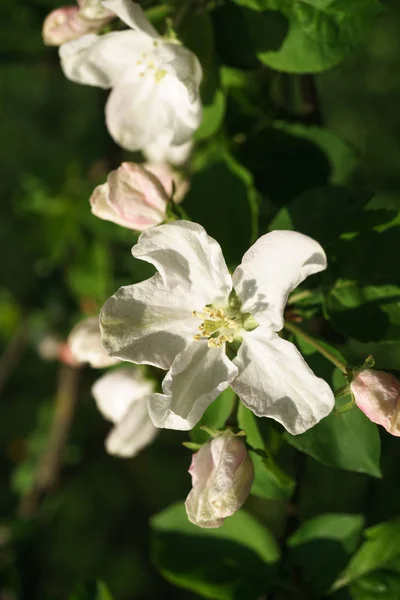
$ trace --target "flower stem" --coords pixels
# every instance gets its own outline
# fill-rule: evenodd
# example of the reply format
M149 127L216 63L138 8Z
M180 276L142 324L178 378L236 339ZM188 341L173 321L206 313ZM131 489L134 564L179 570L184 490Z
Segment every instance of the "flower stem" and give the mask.
M312 346L323 356L333 364L339 369L347 376L347 366L325 346L317 340L305 332L299 327L291 322L286 321L284 326L286 330L287 330L299 337Z
M239 398L235 393L232 403L232 405L230 413L225 423L225 427L229 427L238 428L238 414L237 416L239 405Z

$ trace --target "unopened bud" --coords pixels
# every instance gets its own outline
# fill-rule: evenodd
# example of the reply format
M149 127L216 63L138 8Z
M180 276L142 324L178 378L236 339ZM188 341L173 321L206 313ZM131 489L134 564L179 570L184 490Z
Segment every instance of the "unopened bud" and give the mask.
M382 371L370 369L360 370L350 384L351 391L357 405L371 421L383 426L389 433L395 436L400 436L400 383L398 379L389 373Z
M189 181L183 177L180 173L172 168L166 163L145 163L144 166L147 170L157 177L165 190L168 198L173 198L174 202L180 204L190 188Z
M110 20L116 16L108 9L104 7L101 0L77 0L80 10L80 16L84 18L93 22L97 21L102 23L102 25Z
M116 16L107 9L103 7L100 0L78 0L78 6L66 6L53 10L46 18L43 24L42 34L43 40L46 45L59 46L69 41L77 39L89 33L95 33Z
M125 162L117 169L109 174L106 183L95 188L90 200L92 212L95 216L133 230L142 231L159 224L165 219L168 196L162 184L155 175L139 164Z
M225 518L234 514L245 502L249 494L254 476L254 468L243 439L228 431L204 445L193 457L189 471L192 477L192 489L187 498L185 504L188 517L191 522L203 528L215 528L221 526Z
M101 344L101 335L98 317L90 317L78 323L72 330L68 338L68 345L74 358L81 363L88 363L94 368L103 368L117 364L120 362L118 359L111 357L106 353Z

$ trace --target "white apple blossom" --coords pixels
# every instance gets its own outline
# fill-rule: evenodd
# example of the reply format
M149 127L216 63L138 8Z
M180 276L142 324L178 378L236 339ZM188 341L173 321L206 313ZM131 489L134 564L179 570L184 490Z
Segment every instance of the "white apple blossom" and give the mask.
M205 528L215 528L221 526L225 518L233 515L244 504L250 492L254 477L254 470L252 461L247 451L245 441L228 430L223 434L211 440L192 456L192 462L189 472L191 474L193 487L186 500L185 505L189 520L196 525Z
M106 120L109 131L118 144L129 150L139 150L159 141L170 146L179 146L188 142L201 121L201 105L199 95L199 86L202 75L200 63L194 54L177 42L162 38L148 21L139 5L129 0L104 0L103 5L121 19L131 29L112 32L101 36L89 35L62 45L60 49L61 64L65 74L70 79L78 83L112 89L106 108Z
M133 457L154 440L159 431L154 425L148 413L147 404L153 390L153 384L143 376L139 370L134 368L121 368L107 373L97 380L92 388L92 393L99 409L105 418L115 424L106 440L106 449L111 454L126 457Z
M400 436L400 381L391 374L383 371L368 369L360 370L350 384L350 388L357 405L371 421L382 426L391 434L395 436Z
M169 135L163 137L159 137L156 141L149 144L142 149L145 157L150 163L163 164L168 163L177 166L184 165L188 160L192 152L193 146L193 141L191 140L179 146L170 144Z
M131 362L149 364L169 370L163 382L163 393L153 394L148 410L156 426L184 430L191 429L199 420L210 403L230 385L245 404L258 416L270 417L281 423L292 434L302 433L328 414L334 406L334 396L327 383L314 375L295 346L278 335L284 324L283 314L288 295L307 277L326 268L326 256L320 245L311 238L293 231L274 231L263 236L245 253L241 265L230 276L219 245L200 225L185 221L176 221L146 230L132 250L133 256L154 265L159 272L146 281L121 288L107 301L100 314L103 346L109 354ZM234 341L241 342L236 357L231 361L225 352L226 344Z
M88 363L94 368L103 368L117 364L120 362L118 359L111 357L106 353L101 344L101 337L98 317L89 317L76 324L68 336L68 346L73 357L80 363Z

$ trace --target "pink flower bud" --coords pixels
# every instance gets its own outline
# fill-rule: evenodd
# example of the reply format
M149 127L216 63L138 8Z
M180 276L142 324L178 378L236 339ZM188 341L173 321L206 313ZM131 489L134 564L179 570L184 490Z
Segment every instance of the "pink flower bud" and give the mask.
M357 405L372 422L382 425L389 433L395 436L400 436L400 382L392 375L383 371L368 369L364 369L359 372L350 384L350 387Z
M154 175L157 177L165 190L168 197L173 197L174 202L179 204L187 193L190 186L188 180L181 176L181 174L173 169L166 163L145 163L144 167Z
M139 164L125 162L116 170L109 173L106 183L95 188L90 200L93 214L101 219L111 221L126 228L141 231L159 224L165 219L168 196L163 186L156 176Z
M192 463L189 472L192 477L192 489L187 498L185 504L188 517L191 522L203 528L215 528L221 526L225 518L234 514L245 502L249 494L254 476L253 464L242 438L238 437L228 431L209 442L193 455Z
M43 24L42 34L43 40L46 45L58 46L64 43L78 38L84 35L88 32L87 24L83 20L79 18L79 8L76 6L66 6L52 11L46 18Z
M78 6L67 6L56 9L49 14L46 18L43 25L42 34L43 40L46 45L59 46L66 42L77 39L89 33L95 33L115 16L115 15L101 5L100 0L78 0Z

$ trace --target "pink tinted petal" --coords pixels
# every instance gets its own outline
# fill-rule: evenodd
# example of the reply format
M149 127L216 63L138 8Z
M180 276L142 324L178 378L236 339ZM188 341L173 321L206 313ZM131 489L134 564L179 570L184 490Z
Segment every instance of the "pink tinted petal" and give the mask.
M371 421L383 426L390 434L400 437L400 383L392 374L381 371L369 369L366 369L359 372L351 383L350 387L355 399L356 404L366 415Z
M43 40L46 45L59 46L64 43L78 38L89 32L88 26L83 20L79 18L79 8L76 6L67 6L52 11L46 18L43 24L42 34Z

